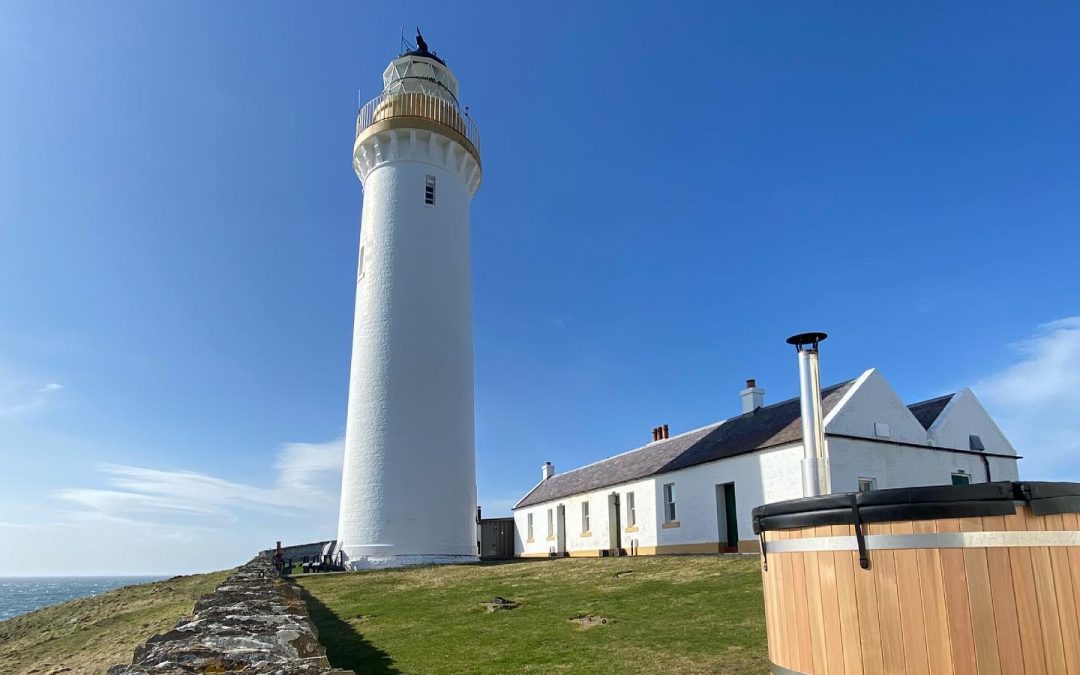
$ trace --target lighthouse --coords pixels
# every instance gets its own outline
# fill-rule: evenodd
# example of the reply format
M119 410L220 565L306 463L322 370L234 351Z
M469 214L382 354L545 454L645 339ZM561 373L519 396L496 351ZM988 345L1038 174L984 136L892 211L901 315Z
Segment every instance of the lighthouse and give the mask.
M443 60L430 50L418 31L417 46L390 62L383 74L383 91L359 110L352 163L364 189L357 273L355 315L337 548L345 565L350 569L477 561L476 534L472 310L470 246L470 203L482 180L478 131L459 101L459 82Z

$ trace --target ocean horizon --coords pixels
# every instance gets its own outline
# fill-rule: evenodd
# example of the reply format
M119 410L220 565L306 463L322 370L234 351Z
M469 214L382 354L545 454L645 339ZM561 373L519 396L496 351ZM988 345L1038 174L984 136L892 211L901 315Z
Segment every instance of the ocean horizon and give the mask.
M113 576L0 576L0 622L38 609L80 598L95 596L122 587L147 583L170 578L171 575L117 575Z

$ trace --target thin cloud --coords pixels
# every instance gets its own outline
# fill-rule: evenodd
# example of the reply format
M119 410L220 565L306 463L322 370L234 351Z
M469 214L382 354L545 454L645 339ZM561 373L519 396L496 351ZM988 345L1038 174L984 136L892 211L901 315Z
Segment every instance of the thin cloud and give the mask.
M282 447L274 463L276 474L273 485L263 486L234 481L195 471L162 469L110 464L100 466L108 488L72 488L55 491L52 496L78 508L68 514L74 518L189 527L235 523L243 510L293 517L305 512L313 513L335 509L338 499L344 443L338 440L325 443L290 443Z
M973 388L999 423L1002 429L1025 458L1021 463L1021 477L1034 480L1080 480L1080 353L1080 315L1055 321L1039 326L1034 335L1013 346L1018 356L1016 362L979 380Z
M10 385L0 390L0 416L12 416L26 413L44 407L55 393L63 389L63 384L51 382L39 387L33 388L22 385Z

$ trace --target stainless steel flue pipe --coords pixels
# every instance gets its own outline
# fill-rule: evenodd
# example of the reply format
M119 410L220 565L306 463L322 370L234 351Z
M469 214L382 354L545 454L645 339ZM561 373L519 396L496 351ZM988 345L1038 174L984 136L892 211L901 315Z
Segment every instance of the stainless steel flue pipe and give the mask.
M821 393L819 359L819 343L827 338L827 334L818 332L793 335L786 341L796 347L799 365L801 417L804 448L803 470L804 496L817 496L831 493L831 482L827 446L825 440L821 402Z

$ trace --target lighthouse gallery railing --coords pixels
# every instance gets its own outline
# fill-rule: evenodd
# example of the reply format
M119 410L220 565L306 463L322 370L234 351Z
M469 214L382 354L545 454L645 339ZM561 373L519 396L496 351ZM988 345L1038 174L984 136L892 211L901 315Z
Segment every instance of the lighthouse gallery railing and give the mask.
M433 121L444 125L459 133L473 145L478 154L480 147L479 129L466 112L454 103L434 95L418 92L406 92L404 93L384 93L366 103L358 112L356 132L357 136L373 124L391 118L413 117Z

